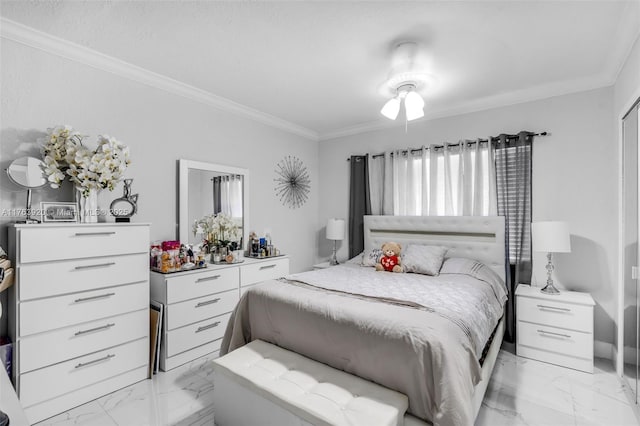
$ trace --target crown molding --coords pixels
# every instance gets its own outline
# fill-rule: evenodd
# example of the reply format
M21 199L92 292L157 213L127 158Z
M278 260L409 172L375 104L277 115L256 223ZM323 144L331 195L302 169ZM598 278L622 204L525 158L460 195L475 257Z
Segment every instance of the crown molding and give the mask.
M92 49L35 29L0 16L0 37L34 48L104 71L180 96L214 107L221 110L239 115L252 120L314 141L318 141L318 133L312 130L258 110L233 101L160 74L99 52Z
M615 40L622 40L618 43L615 43L610 53L610 59L606 62L607 66L606 73L614 83L618 78L619 75L632 52L635 43L640 41L640 2L627 2L624 9L619 23L616 29Z
M446 105L440 108L429 110L428 98L425 108L425 116L408 124L410 129L412 125L431 120L461 115L546 99L610 86L615 82L603 75L599 75L577 80L570 80L532 87L503 94L476 99L452 105ZM386 129L405 127L405 122L401 120L393 120L379 120L348 127L329 132L321 133L318 140L323 141L350 136L362 133Z

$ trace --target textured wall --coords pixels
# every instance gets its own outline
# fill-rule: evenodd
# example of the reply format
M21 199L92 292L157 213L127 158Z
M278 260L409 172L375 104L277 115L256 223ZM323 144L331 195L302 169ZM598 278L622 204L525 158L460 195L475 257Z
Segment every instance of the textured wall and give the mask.
M126 176L134 178L133 191L140 194L138 215L133 220L140 222L151 222L151 240L173 239L176 235L177 160L183 158L246 168L250 170L250 228L260 233L270 229L274 243L284 253L291 254L291 268L294 272L309 268L315 258L316 221L318 205L317 143L193 101L90 67L1 38L2 109L0 119L0 167L6 168L10 161L27 153L39 155L36 142L50 126L66 123L93 137L88 140L95 143L95 135L106 133L131 146L132 164ZM294 155L302 159L310 171L312 186L309 200L302 208L293 210L281 205L274 193L275 166L285 155ZM25 193L0 176L0 209L23 207ZM72 192L68 186L58 191L46 189L34 192L34 203L44 200L72 200ZM120 184L114 192L102 191L99 200L99 207L107 207L113 199L122 195L122 188ZM6 228L2 225L0 244L6 244ZM3 225L10 219L4 217Z

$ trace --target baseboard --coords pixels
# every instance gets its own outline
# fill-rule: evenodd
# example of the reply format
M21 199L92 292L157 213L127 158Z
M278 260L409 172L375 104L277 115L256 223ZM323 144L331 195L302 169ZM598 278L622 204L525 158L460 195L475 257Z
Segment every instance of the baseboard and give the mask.
M599 358L603 358L611 360L615 367L616 351L614 345L611 343L595 340L594 345L594 357Z

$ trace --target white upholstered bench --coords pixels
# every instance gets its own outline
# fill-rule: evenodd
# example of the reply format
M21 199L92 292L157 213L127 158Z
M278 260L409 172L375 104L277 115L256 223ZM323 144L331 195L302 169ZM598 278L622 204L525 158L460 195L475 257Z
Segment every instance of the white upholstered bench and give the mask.
M407 396L394 391L263 341L256 340L214 361L214 416L216 426L284 425L361 425L400 426L404 424L404 417L408 404Z

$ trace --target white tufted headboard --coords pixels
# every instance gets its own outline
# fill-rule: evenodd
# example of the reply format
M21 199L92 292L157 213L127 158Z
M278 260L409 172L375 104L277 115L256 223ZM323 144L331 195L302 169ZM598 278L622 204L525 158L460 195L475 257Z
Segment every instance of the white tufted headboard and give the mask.
M404 248L408 244L438 245L448 247L447 257L464 257L477 260L489 266L505 281L505 232L504 217L498 216L364 216L364 239L365 249L380 247L384 242L391 241L399 242Z

